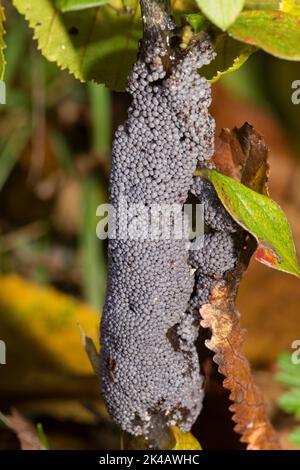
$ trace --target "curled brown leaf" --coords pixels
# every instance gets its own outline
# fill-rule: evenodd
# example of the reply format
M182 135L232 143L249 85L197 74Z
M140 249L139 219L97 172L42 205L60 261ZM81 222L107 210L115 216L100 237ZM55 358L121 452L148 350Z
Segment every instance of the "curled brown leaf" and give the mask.
M246 122L241 128L235 128L232 130L226 129L222 129L220 136L220 144L212 160L212 161L218 168L220 172L239 181L250 188L260 193L267 193L267 184L269 175L268 154L268 148L265 143L263 137L255 130L253 126Z

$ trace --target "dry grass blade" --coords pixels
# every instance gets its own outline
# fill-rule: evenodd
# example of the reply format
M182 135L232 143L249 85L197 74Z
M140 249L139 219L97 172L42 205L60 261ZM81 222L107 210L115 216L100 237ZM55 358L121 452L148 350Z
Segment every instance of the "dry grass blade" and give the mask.
M37 430L34 425L25 419L16 409L12 409L11 415L5 415L0 412L0 420L9 428L16 434L20 442L21 450L46 450L39 438Z

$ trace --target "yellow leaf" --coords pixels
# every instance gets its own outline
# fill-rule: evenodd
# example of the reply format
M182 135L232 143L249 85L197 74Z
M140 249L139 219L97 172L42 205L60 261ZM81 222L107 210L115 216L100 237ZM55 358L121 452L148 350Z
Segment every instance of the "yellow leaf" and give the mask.
M183 433L178 427L174 426L170 429L175 439L176 443L172 449L170 450L202 450L200 443L197 440L192 434L193 433Z
M176 426L171 426L168 430L158 429L155 438L157 441L157 445L149 445L149 441L142 436L133 436L129 434L124 432L121 439L121 448L124 450L145 450L149 449L162 450L202 450L201 446L195 437L190 433L184 433Z
M17 341L21 349L24 340L31 342L33 349L39 348L42 354L48 357L52 364L72 374L89 375L93 374L92 368L80 338L79 323L87 334L98 344L98 337L99 315L96 311L66 295L60 293L52 288L39 286L23 279L16 275L0 276L0 323L1 339L5 341L7 345L8 354L13 348L17 348ZM7 332L3 337L3 331Z
M280 10L295 16L300 17L300 0L282 0L280 3Z
M5 48L5 43L3 37L5 33L4 25L3 24L5 20L5 15L3 7L0 4L0 80L2 80L4 75L5 68L5 64L6 64L4 55L3 51Z

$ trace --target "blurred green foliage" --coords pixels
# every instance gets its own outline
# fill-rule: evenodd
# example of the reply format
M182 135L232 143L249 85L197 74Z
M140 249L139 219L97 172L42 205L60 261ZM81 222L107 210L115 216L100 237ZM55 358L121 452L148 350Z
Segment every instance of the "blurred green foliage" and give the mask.
M7 62L5 81L7 89L7 105L0 108L0 199L1 203L0 216L0 252L2 273L18 271L35 280L51 283L82 297L91 305L100 310L104 301L107 263L105 242L96 238L96 207L107 200L107 183L112 133L111 92L102 86L94 84L82 85L67 73L59 71L56 65L47 61L37 52L25 20L13 8L7 8L7 24L15 27L8 27L5 55ZM55 209L63 195L63 190L70 180L75 182L75 193L63 205L66 212L70 208L74 222L70 233L65 234L61 222L55 222ZM39 171L34 176L32 168L37 164ZM92 165L85 168L85 157ZM39 142L40 134L44 140ZM65 263L68 268L61 268Z
M300 420L300 363L292 363L292 355L288 353L284 353L280 355L278 360L278 364L280 371L277 375L277 379L283 384L287 386L290 389L282 395L280 397L278 401L279 406L286 412L292 414L298 420ZM290 437L292 443L300 446L300 426L294 429Z

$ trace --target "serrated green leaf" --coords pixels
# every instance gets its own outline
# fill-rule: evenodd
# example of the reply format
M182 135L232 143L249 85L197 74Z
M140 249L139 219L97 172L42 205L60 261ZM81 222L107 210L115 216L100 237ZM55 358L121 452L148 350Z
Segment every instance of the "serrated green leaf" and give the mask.
M296 418L300 418L300 388L293 388L293 389L286 393L285 393L279 397L278 402L279 406L285 411L289 413L293 413Z
M4 54L5 45L4 38L5 31L4 26L5 16L4 12L4 8L0 5L0 80L2 80L4 76L5 70L5 63L6 65Z
M64 12L69 11L75 11L93 7L97 7L104 4L108 3L108 0L54 0L55 6L59 9Z
M256 259L272 268L280 270L300 277L300 268L296 257L295 248L291 233L290 227L280 206L269 198L250 189L237 181L222 174L214 170L197 170L194 175L203 176L211 182L215 188L218 196L227 210L236 221L241 226L255 237L258 243L258 248L256 254Z
M196 0L196 2L199 7L204 15L214 24L224 31L230 26L231 26L239 15L243 8L244 4L244 0Z
M300 60L300 30L298 18L290 14L280 11L256 10L258 11L246 11L241 14L233 25L228 30L229 34L234 38L248 44L254 45L277 57L289 60Z
M214 48L217 55L215 59L210 64L206 65L200 69L200 74L208 79L212 83L216 82L223 76L238 70L257 49L253 46L250 46L229 37L227 33L221 33L215 38Z
M281 10L290 14L294 15L298 17L300 16L300 0L282 0L280 3L280 10Z
M112 0L110 4L96 8L83 10L79 12L72 12L62 13L58 11L50 0L13 0L14 4L20 13L24 15L34 30L34 36L43 55L50 61L56 62L63 69L67 69L77 78L82 81L94 80L98 83L103 83L115 90L124 90L129 72L136 57L139 39L142 34L141 23L139 19L139 7L138 0L129 0L130 12L128 9L124 10L122 0Z
M127 83L127 77L137 56L139 40L142 36L142 26L140 15L139 0L126 0L126 6L122 0L111 0L108 4L79 11L60 12L51 0L11 0L19 12L24 15L34 31L34 37L38 42L38 46L42 53L49 61L56 62L61 69L66 69L82 82L93 81L97 83L103 83L110 88L117 91L124 91ZM192 8L189 0L181 0L172 2L174 12L186 12Z

